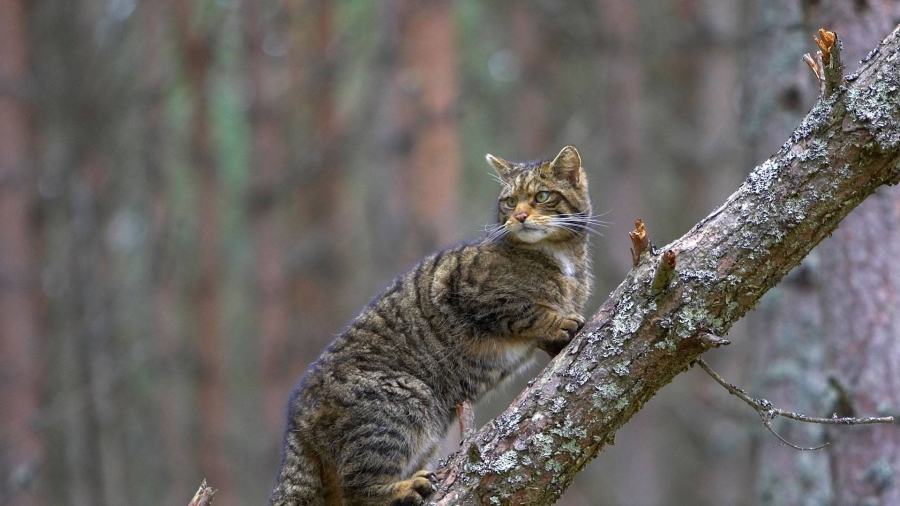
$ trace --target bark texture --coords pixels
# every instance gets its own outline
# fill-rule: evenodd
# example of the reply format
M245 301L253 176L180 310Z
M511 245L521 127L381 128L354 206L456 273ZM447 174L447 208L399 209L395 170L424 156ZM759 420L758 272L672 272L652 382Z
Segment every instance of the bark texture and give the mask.
M882 185L900 182L900 27L867 58L852 81L829 97L822 97L779 151L756 169L728 200L681 238L658 251L647 252L572 343L536 378L505 412L464 442L460 454L452 459L434 501L438 504L552 504L570 484L575 474L604 447L643 404L713 344L705 336L722 335L830 233L850 211ZM674 274L659 292L651 288L660 253L671 250L678 252Z
M752 369L756 381L751 391L763 393L777 406L788 406L802 413L851 413L896 414L900 399L900 379L889 372L897 369L898 342L889 336L900 335L900 322L894 316L900 285L900 274L886 267L900 250L900 227L897 220L900 188L882 189L849 214L832 238L824 241L779 287L765 296L758 311L748 317L752 335L759 337ZM900 18L900 4L888 1L843 2L830 0L813 5L799 0L784 0L777 2L752 2L752 24L768 34L748 64L747 82L752 151L758 154L771 154L814 99L818 85L803 68L784 68L799 61L790 58L798 47L809 46L810 32L821 25L837 31L845 45L842 54L848 73ZM773 445L769 436L760 429L755 444L757 501L762 505L897 504L900 499L900 485L893 470L900 469L900 433L892 426L877 426L864 430L776 421L774 427L782 436L796 444L814 446L830 441L830 445L821 452L796 452Z

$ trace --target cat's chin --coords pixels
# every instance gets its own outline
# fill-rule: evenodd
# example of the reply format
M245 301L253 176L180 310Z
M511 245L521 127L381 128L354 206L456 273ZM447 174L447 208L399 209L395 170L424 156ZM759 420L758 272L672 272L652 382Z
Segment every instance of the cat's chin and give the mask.
M541 241L547 238L550 235L547 231L539 229L527 228L523 228L513 233L514 237L519 241L524 243L533 244Z

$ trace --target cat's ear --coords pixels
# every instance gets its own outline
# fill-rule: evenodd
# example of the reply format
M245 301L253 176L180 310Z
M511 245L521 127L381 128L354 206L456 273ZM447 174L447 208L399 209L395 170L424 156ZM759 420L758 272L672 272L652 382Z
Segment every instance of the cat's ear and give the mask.
M579 154L575 147L570 145L563 148L550 164L550 169L556 178L569 181L573 185L578 185L581 172L581 159Z
M487 162L493 167L503 181L508 181L511 175L513 169L511 163L503 159L487 153L486 158Z

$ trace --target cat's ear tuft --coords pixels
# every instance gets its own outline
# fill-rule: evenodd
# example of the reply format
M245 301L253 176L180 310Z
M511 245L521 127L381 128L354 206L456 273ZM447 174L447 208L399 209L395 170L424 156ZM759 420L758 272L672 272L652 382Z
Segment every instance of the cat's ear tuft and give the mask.
M512 164L509 162L503 159L490 154L487 154L485 158L498 174L502 180L507 181L511 175L512 169Z
M570 145L563 148L550 164L550 169L555 176L559 179L567 180L574 185L578 185L581 172L581 158L576 148Z

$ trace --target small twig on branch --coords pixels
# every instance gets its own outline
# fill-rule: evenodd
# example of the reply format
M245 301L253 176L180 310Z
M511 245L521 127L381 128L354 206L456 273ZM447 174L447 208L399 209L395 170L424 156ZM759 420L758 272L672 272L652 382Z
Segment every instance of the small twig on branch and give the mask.
M651 292L654 296L664 290L675 269L677 250L666 250L660 257L651 285Z
M474 412L470 402L468 400L464 400L462 404L457 404L456 407L459 423L461 440L464 440L471 436L477 429Z
M701 332L697 337L701 342L706 349L718 348L724 346L731 344L730 341L719 336L706 332Z
M216 491L210 487L208 487L205 478L202 482L200 487L191 501L188 506L208 506L212 504L214 495Z
M893 416L883 417L868 417L864 418L846 417L819 418L806 416L776 408L768 400L752 398L741 389L727 382L707 365L700 357L693 362L698 365L716 381L730 392L748 404L756 410L768 430L785 444L801 451L822 449L827 443L818 447L806 448L797 446L787 441L771 428L771 420L781 416L795 420L810 423L841 425L852 425L882 423L893 423Z
M840 56L840 50L841 44L835 32L819 29L818 36L813 37L819 49L814 57L808 53L803 56L804 61L808 64L815 74L820 86L820 95L824 98L830 97L843 83L843 66Z
M650 241L643 223L640 219L635 222L635 230L629 233L633 246L631 250L633 261L633 266L636 267L639 263L641 254L650 249Z

